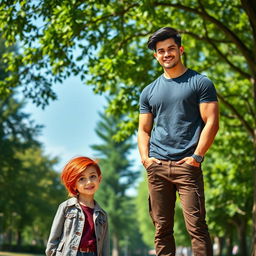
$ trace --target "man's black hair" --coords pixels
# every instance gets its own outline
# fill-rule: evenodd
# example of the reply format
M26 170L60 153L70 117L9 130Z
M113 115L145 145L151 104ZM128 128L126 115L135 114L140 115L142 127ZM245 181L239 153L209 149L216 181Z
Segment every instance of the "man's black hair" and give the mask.
M173 28L169 27L163 27L155 32L154 34L149 37L148 42L147 44L149 49L154 50L156 50L156 43L160 41L163 41L170 38L173 38L175 42L178 46L179 48L181 45L181 37L177 30Z

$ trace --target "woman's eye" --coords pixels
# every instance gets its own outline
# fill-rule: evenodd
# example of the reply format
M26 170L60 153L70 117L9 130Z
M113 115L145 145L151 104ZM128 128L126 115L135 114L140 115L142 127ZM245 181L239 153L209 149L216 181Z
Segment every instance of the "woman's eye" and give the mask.
M81 177L80 179L79 177L79 181L84 181L85 178Z
M96 178L96 175L93 175L89 178L94 179Z

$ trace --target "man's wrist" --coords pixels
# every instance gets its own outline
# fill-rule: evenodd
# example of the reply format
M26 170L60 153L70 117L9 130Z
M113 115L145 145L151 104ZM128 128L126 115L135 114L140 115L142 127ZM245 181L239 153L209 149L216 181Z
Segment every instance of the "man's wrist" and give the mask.
M142 159L141 157L141 162L144 166L144 164L148 158L149 157L144 157Z
M197 163L202 163L204 160L204 156L196 154L194 154L190 157L194 158Z

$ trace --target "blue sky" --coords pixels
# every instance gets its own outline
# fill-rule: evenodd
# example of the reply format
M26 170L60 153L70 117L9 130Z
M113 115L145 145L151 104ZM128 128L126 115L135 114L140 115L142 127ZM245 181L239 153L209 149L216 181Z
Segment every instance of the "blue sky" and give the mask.
M43 143L45 152L52 156L57 156L60 158L60 162L56 167L57 171L60 171L68 160L75 156L82 155L93 157L94 153L90 147L93 144L101 143L101 141L96 134L95 130L97 123L100 119L98 113L103 111L106 104L105 96L94 94L91 87L84 84L76 77L71 77L62 84L58 84L53 87L58 97L57 101L53 101L43 110L30 102L29 101L25 109L26 113L31 113L31 118L37 122L35 123L44 125L41 136L38 139ZM139 166L139 154L137 148L131 152L129 159L134 161L135 166Z

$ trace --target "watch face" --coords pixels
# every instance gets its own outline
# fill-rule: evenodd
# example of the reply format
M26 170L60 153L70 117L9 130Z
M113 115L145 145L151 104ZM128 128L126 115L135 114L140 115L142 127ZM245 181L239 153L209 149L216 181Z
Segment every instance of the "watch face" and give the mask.
M200 162L200 164L203 160L204 159L200 156L196 157L198 158L198 162Z

